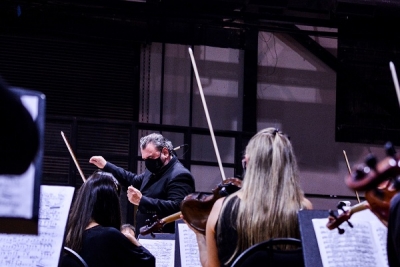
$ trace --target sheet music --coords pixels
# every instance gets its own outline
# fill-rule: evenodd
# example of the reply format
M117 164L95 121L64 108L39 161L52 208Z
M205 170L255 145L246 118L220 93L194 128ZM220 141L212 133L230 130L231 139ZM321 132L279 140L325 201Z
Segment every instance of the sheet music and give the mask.
M178 223L179 237L180 248L181 262L181 267L201 267L201 265L199 255L199 251L197 242L195 234L185 223L180 223L179 225Z
M369 267L383 267L388 266L386 247L387 228L376 218L371 220L370 211L366 210L358 213L366 213L365 221L360 214L355 218L351 218L350 221L353 225L352 229L345 221L340 227L346 231L340 235L337 230L330 230L325 226L328 222L327 218L312 220L321 256L322 262L324 267L354 267L358 266Z
M175 247L175 240L159 239L140 239L139 242L146 248L155 256L156 260L156 267L174 267Z
M61 250L63 243L66 224L74 190L76 188L63 186L49 186L41 185L39 216L39 235L0 234L0 266L5 267L25 266L30 267L34 266L41 267L58 267Z

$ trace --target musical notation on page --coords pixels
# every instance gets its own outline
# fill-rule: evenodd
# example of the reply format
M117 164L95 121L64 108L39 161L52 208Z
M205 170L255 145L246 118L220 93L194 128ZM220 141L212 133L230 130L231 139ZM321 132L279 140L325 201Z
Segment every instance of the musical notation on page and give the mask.
M42 185L41 188L39 214L39 235L13 234L0 234L0 267L7 267L23 266L30 267L35 266L46 267L51 267L58 266L64 239L65 229L69 211L73 196L74 188L65 186L48 186Z
M351 220L352 228L347 224L342 224L342 228L345 230L343 234L339 234L338 231L331 230L326 227L328 220L327 218L317 219L312 219L313 224L321 257L323 265L323 267L337 267L342 266L350 267L354 266L373 267L388 267L386 244L387 228L375 217L371 211L367 209L353 215Z

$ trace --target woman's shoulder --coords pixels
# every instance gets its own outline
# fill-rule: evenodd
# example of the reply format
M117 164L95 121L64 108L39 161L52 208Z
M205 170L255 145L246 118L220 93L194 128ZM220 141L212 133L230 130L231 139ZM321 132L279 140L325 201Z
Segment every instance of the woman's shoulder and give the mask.
M236 193L231 197L222 197L216 200L211 211L210 216L214 217L214 219L216 219L218 218L225 201L227 206L230 206L234 204L238 198L238 196Z
M119 239L124 237L124 235L117 229L113 227L107 227L99 225L88 230L90 235L94 236L98 236L98 237L110 240L111 239Z
M302 209L311 210L313 209L313 205L312 205L311 201L304 197L302 200L301 205L302 203Z

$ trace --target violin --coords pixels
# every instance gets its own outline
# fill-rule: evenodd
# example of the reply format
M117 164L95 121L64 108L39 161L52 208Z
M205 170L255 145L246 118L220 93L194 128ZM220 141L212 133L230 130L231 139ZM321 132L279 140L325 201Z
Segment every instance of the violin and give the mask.
M328 229L332 230L337 228L340 235L344 233L344 229L343 229L339 227L342 223L347 222L350 227L354 227L353 226L349 221L349 220L354 213L367 209L369 206L367 201L363 201L363 202L357 204L353 206L349 209L348 210L344 210L342 202L338 204L337 208L343 211L339 216L336 216L333 211L334 210L329 210L329 214L327 226Z
M395 178L400 174L400 159L397 155L393 145L389 141L385 145L385 149L387 156L382 161L378 162L375 156L371 154L366 157L365 163L357 166L354 172L348 175L345 180L346 185L350 188L356 190L360 190L367 191L378 187L382 185L382 183L388 180L392 183L395 182Z
M364 205L364 208L369 208L380 220L384 225L388 225L390 202L392 198L400 189L400 159L396 154L393 144L389 142L385 144L385 148L387 156L382 160L378 162L375 156L371 154L367 156L364 163L359 165L345 178L345 182L348 187L352 189L365 191L365 197L368 205ZM335 217L331 211L327 227L330 229L338 228L340 233L339 225L350 218L354 211L344 212L339 217ZM356 211L363 210L357 208Z
M387 226L389 214L390 201L400 188L399 178L400 172L400 159L397 155L393 145L390 141L385 144L385 149L387 156L378 163L375 155L368 155L363 165L359 165L351 175L348 175L345 181L350 188L357 190L365 190L365 197L369 204L371 211Z
M146 225L140 228L140 234L145 235L150 234L154 237L154 232L161 232L165 224L173 222L176 220L180 219L180 215L184 216L186 221L188 221L191 226L200 232L205 235L205 229L208 217L216 200L235 192L241 188L242 181L237 178L228 178L221 183L214 189L213 189L211 194L203 192L195 192L185 197L181 204L181 211L173 214L161 219L158 219L157 215L154 215L152 221L146 219Z
M165 224L170 223L180 218L181 212L178 212L161 219L158 219L158 216L156 215L153 216L153 220L151 222L148 218L146 221L146 225L142 226L139 231L141 235L145 235L150 234L154 237L155 237L154 233L157 232L162 232L162 228L163 228Z
M339 227L343 222L347 222L351 228L354 226L348 221L353 214L366 209L370 209L379 220L386 226L388 226L389 210L390 206L390 202L392 198L397 192L389 181L381 183L381 186L367 191L365 192L365 196L366 200L353 206L348 210L344 210L339 203L338 208L343 211L339 216L335 216L332 210L329 211L329 215L328 219L327 228L331 230L338 228L339 234L343 234L344 230Z
M217 199L227 196L237 191L241 188L242 182L239 178L228 178L218 185L217 188L213 189L211 194L204 193L200 192L196 192L189 195L185 197L181 204L181 210L182 214L189 225L204 235L205 235L206 224L210 213L213 206Z
M344 230L339 227L343 222L347 222L350 227L353 227L349 220L351 216L355 213L366 209L370 209L386 227L388 225L389 211L391 198L397 193L397 190L393 190L393 189L389 182L383 183L383 188L377 188L370 190L365 193L365 197L367 200L357 204L353 206L348 210L344 210L339 204L337 208L343 211L339 216L335 216L332 210L329 211L328 223L326 225L328 229L332 230L336 228L338 229L339 234L343 234Z

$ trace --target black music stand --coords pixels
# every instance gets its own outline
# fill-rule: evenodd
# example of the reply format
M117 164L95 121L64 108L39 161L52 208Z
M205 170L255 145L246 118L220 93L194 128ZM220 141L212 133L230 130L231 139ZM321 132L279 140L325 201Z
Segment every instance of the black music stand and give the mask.
M305 267L323 267L322 261L317 240L312 221L312 219L317 218L328 218L329 214L329 210L302 210L298 212L298 217L303 250L304 260Z
M0 218L0 233L25 234L29 234L38 235L39 206L40 196L40 190L42 174L43 155L44 145L45 113L45 103L46 99L44 94L40 92L21 88L12 87L8 89L23 101L22 102L33 118L33 120L37 127L39 140L38 148L35 156L28 170L20 175L0 175L0 189L8 196L6 200L3 200L0 206L1 213ZM17 203L19 208L11 209L11 207ZM27 194L34 199L27 199ZM21 210L16 213L15 210Z

